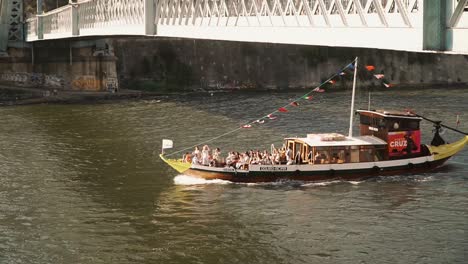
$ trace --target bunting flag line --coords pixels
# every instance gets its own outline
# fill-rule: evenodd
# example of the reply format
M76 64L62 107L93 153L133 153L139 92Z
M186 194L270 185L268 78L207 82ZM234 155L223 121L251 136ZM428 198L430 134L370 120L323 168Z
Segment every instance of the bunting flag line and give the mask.
M384 78L385 77L384 74L375 74L374 77L379 80Z
M365 68L369 71L374 71L375 70L375 66L371 65L366 65Z
M271 114L267 115L267 116L270 120L274 120L277 119L277 116L275 116Z
M247 125L243 125L242 128L250 128L253 126L249 124L245 124Z
M297 107L299 104L295 101L294 101L289 104L292 106Z
M281 107L277 110L280 112L288 112L288 111L285 107Z

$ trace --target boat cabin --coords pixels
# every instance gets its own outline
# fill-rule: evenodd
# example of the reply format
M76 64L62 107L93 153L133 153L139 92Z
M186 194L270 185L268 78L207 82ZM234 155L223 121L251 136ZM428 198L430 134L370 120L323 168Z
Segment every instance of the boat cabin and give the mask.
M391 159L414 157L422 155L426 147L421 145L420 121L423 119L409 112L376 110L356 110L360 117L360 132L361 136L374 136L388 143L386 155Z
M292 150L294 160L296 164L319 164L342 163L371 162L422 156L426 155L428 151L426 146L421 144L421 139L420 124L421 118L411 113L407 112L376 110L375 111L365 110L356 110L360 117L360 137L348 137L337 133L321 134L308 134L306 138L286 138L286 147Z
M333 164L367 162L381 161L386 159L387 147L387 143L379 138L371 136L349 137L335 133L328 134L308 134L306 138L286 138L286 147L292 150L293 155L296 164Z

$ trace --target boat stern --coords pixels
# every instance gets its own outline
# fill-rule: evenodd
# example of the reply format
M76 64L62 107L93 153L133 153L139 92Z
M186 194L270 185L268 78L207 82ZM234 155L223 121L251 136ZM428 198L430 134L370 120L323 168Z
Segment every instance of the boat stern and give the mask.
M466 136L460 140L450 144L446 144L438 146L428 146L430 153L434 156L434 160L439 160L449 158L457 153L461 151L468 142L468 136Z

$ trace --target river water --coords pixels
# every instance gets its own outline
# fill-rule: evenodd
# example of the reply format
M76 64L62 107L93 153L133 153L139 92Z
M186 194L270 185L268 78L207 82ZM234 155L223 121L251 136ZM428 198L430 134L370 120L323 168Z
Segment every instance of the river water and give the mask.
M380 178L359 182L344 182L310 183L292 182L247 185L216 181L198 181L176 173L157 158L163 137L173 139L177 151L237 128L246 121L258 118L300 96L301 92L275 93L247 93L235 92L164 97L156 100L121 102L91 105L37 105L0 108L1 123L0 130L0 263L466 263L468 258L468 149L451 159L443 170L429 174ZM349 92L328 92L318 95L311 101L300 101L299 106L279 115L278 119L250 129L243 129L210 143L211 147L220 146L223 152L250 148L269 149L271 142L279 146L284 136L303 136L308 132L347 132L349 113ZM372 108L412 109L423 115L446 121L446 125L455 125L455 117L458 112L461 118L460 130L468 130L468 89L440 88L420 91L395 88L373 93ZM424 123L423 141L431 140L431 124ZM357 97L357 106L367 107L367 94ZM461 136L447 131L443 136L451 142Z

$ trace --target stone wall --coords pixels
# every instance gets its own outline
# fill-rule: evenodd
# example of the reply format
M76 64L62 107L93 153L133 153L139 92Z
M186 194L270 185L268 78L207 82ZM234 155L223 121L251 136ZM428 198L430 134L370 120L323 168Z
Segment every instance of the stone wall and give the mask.
M117 66L121 83L128 88L147 89L182 88L191 89L201 87L207 89L228 89L235 88L280 89L312 87L320 83L356 57L360 57L361 64L374 64L378 73L384 73L390 82L400 86L411 87L467 85L468 81L468 56L432 53L413 53L397 51L292 45L257 43L249 43L203 40L147 38L123 38L112 40L112 44L119 59ZM363 76L361 84L378 87L382 83Z
M450 86L459 85L468 88L468 56L436 53L413 53L387 50L326 47L257 43L249 43L203 40L124 37L120 38L80 41L67 40L36 42L34 48L8 49L9 57L0 59L0 84L51 89L86 91L107 91L122 88L164 92L200 89L208 90L221 89L248 89L253 90L310 88L316 86L358 56L362 65L371 64L376 66L376 72L385 74L386 78L393 84L404 87ZM360 86L368 86L381 87L381 82L375 79L361 76ZM336 88L340 89L351 85L349 80L337 83Z
M83 45L86 47L73 47L73 43L66 41L50 41L35 44L34 49L28 48L10 48L8 51L10 57L0 58L0 84L23 87L40 88L63 90L90 91L105 91L118 89L118 82L116 70L116 58L109 49L97 50L95 46L91 45Z

